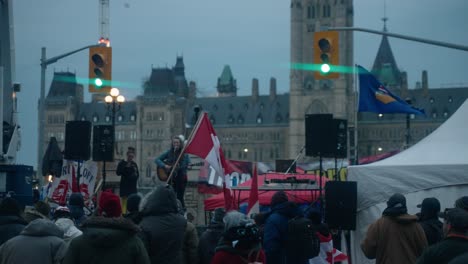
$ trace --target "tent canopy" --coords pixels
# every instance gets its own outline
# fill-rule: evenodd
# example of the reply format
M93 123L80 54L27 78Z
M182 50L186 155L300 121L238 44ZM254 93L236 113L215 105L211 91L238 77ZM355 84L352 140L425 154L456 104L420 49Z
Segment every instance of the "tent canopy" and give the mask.
M388 158L374 163L360 166L348 166L348 180L358 182L357 230L353 234L353 263L363 263L367 261L360 250L359 244L364 238L368 225L380 217L388 198L395 193L400 193L406 196L409 213L417 213L416 205L420 203L424 198L433 196L439 199L442 207L452 207L455 199L466 194L468 190L468 138L468 123L466 119L468 115L468 99L450 118L431 134L407 150Z
M288 195L290 201L297 203L310 203L314 201L318 198L319 192L318 185L320 181L318 176L311 174L295 174L273 173L267 173L262 175L258 175L259 197L259 204L262 206L269 206L272 195L280 189L275 188L275 190L261 190L266 189L264 183L273 179L285 179L288 177L294 177L299 180L308 179L316 182L316 187L312 190L302 190L304 189L297 190L299 185L283 184L284 190ZM238 186L247 188L240 190L233 190L233 194L237 205L247 202L250 194L250 187L252 183L252 178ZM211 211L217 208L224 207L224 194L220 193L204 200L205 211ZM325 177L322 177L322 186L325 186L325 183L329 180Z

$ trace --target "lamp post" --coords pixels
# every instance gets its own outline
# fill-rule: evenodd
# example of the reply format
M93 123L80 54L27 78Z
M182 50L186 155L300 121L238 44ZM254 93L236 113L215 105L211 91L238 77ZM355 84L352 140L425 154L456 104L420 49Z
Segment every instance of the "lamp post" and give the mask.
M120 95L119 89L115 88L110 89L110 94L105 97L105 101L107 105L107 110L111 113L112 129L112 150L114 154L115 148L114 150L115 142L115 114L120 110L121 106L122 103L125 102L125 97L122 95ZM104 160L103 162L102 175L103 179L103 183L102 187L103 189L105 188L106 178L106 168L105 170L106 164Z
M411 136L410 125L410 121L413 117L414 119L414 114L406 114L406 134L405 149L409 148L410 144ZM410 98L406 98L405 101L407 104L411 105L412 103L411 99Z

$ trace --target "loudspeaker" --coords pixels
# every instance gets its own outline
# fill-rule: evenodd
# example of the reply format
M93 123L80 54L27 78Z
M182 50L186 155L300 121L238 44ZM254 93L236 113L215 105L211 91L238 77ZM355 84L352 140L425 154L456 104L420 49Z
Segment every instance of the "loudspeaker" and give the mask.
M65 159L70 160L89 160L90 156L90 149L91 127L91 122L87 121L66 121L65 142Z
M357 182L330 181L325 184L325 221L331 229L355 230L356 226L357 195Z
M346 158L347 156L347 120L343 119L333 119L333 127L334 131L332 133L334 140L334 144L333 157L340 158Z
M334 141L333 132L333 114L311 114L305 116L305 128L306 156L314 156L329 157L333 157L333 145Z
M114 159L114 150L113 129L112 125L98 125L93 127L93 161L101 161L112 162Z
M278 172L286 173L286 172L291 165L291 169L287 172L290 173L296 173L296 163L293 164L294 160L276 160L275 163L275 171Z

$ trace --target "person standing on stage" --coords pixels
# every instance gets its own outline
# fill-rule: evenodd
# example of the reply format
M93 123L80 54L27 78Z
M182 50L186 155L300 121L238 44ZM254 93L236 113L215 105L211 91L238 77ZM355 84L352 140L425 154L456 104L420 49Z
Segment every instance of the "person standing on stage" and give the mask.
M122 208L122 212L126 214L126 209L127 197L132 194L137 193L137 183L139 176L139 171L136 162L134 162L135 154L135 148L131 147L128 147L127 154L127 159L120 161L117 167L116 174L121 177L120 186L120 195Z
M188 154L184 153L176 165L175 169L169 183L173 186L174 190L175 190L177 199L180 200L185 211L184 193L187 181L187 170L190 160ZM183 141L181 136L174 136L172 139L171 148L160 155L154 162L160 167L164 167L169 174L181 153L183 149Z

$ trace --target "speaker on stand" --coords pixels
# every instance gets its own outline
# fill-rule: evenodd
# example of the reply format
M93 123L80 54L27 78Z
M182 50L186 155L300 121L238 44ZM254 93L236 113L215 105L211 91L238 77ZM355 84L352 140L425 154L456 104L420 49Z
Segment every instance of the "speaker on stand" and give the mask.
M80 167L82 162L90 159L90 149L91 127L91 121L66 121L65 142L65 151L64 155L65 159L69 160L73 160L77 161L78 165L77 174L77 186L80 186L81 169ZM78 190L72 190L75 191L80 191Z

